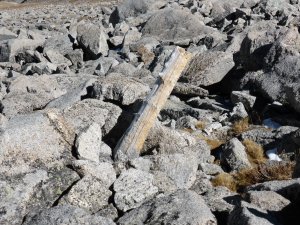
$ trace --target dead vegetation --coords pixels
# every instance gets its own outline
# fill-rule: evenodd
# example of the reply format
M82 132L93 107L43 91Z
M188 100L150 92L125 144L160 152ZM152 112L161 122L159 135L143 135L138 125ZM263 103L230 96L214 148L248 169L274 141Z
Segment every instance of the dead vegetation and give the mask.
M266 159L264 155L264 151L261 145L258 144L253 141L247 139L242 142L246 149L246 151L248 158L250 162L253 166L262 164L266 162Z
M292 175L295 167L295 162L283 162L276 164L272 165L262 164L250 169L244 169L239 171L235 173L227 174L229 173L223 173L218 175L211 181L214 186L224 186L233 191L242 191L245 187L259 183L276 180L287 180L292 179Z
M248 130L249 130L249 118L248 117L235 122L232 127L232 132L236 135L238 135Z

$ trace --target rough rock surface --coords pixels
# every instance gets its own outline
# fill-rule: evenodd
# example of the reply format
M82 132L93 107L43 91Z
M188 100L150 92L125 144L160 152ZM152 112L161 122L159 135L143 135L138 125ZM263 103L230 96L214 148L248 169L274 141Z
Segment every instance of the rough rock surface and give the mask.
M123 225L128 224L136 224L140 225L145 224L158 224L162 223L179 224L190 224L194 225L207 224L217 224L216 220L214 216L205 204L203 199L198 195L194 192L186 190L180 190L172 194L156 198L145 203L140 207L126 214L118 220L118 223Z

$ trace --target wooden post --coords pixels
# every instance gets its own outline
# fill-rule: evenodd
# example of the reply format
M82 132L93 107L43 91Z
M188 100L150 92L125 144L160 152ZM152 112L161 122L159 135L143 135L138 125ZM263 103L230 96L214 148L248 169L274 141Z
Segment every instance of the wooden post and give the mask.
M173 89L177 82L181 74L191 59L192 54L187 52L182 48L176 47L171 56L168 62L165 64L164 69L158 78L152 90L149 94L141 107L139 111L136 115L132 123L123 136L119 141L113 152L113 156L115 161L126 161L138 157L146 139L150 130L152 127L160 111L166 102Z

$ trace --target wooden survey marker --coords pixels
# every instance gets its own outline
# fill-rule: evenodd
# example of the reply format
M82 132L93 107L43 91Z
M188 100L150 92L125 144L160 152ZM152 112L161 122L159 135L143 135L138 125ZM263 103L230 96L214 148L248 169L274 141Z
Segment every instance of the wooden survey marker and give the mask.
M164 69L160 74L154 86L141 107L139 111L136 115L132 123L118 143L113 152L114 159L117 161L126 161L130 159L138 157L149 132L162 108L165 104L167 100L178 80L181 74L189 62L193 54L187 52L182 48L176 47L170 57L169 61L165 64Z

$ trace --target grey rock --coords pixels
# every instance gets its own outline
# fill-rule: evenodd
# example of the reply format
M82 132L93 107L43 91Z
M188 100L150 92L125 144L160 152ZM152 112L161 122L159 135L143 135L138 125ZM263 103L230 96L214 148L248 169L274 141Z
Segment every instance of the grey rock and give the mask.
M251 191L247 193L246 198L250 203L264 210L273 211L280 211L291 203L291 202L277 193L272 191Z
M64 224L73 225L77 225L80 220L80 224L85 225L96 225L100 224L107 225L115 225L115 223L110 219L105 218L100 216L90 214L84 210L70 205L61 205L63 206L58 206L45 210L33 217L26 220L24 224L27 225L55 225Z
M180 118L176 121L176 129L189 129L196 130L196 126L198 122L198 120L190 116L184 116Z
M199 40L207 36L211 36L219 32L211 28L206 26L200 21L198 17L191 14L188 11L177 9L166 8L157 12L148 20L143 28L142 32L145 37L151 36L157 38L164 43L179 43L183 41L187 43L191 42L195 40ZM218 35L218 38L222 39L222 35Z
M127 170L121 173L121 174L115 182L113 186L115 192L114 199L116 205L121 211L125 212L131 209L139 207L144 202L151 198L158 192L158 188L153 185L154 179L153 175L149 173L140 170L132 169Z
M0 41L11 39L13 39L17 38L17 35L9 30L5 27L1 27L0 30Z
M108 205L108 201L112 193L105 184L104 184L99 180L92 176L88 176L90 175L84 177L72 187L72 189L60 200L59 204L69 204L89 211L92 213L96 212Z
M157 170L153 171L150 172L154 175L154 180L153 184L158 188L158 192L161 193L172 193L179 189L178 188L173 180L164 172Z
M71 51L67 53L66 53L65 57L70 60L72 64L70 65L73 65L77 67L80 67L80 65L83 61L83 51L80 49L76 49L72 51Z
M150 159L142 157L140 157L130 160L130 165L136 169L141 170L147 172L149 172L152 165L152 161Z
M186 155L182 154L174 154L170 155L162 155L154 156L152 159L153 164L151 168L151 171L160 171L165 173L174 183L178 189L190 188L194 183L196 179L196 174L198 167L197 158L195 154Z
M255 103L256 99L256 97L249 94L250 93L239 91L232 91L231 95L231 99L232 103L237 104L235 103L242 102L246 109L248 110L252 109Z
M239 120L244 119L248 117L248 114L243 104L244 103L238 102L234 107L232 111L233 112L230 112L231 121L232 120Z
M70 127L65 122L63 118L59 114L54 111L49 111L44 113L36 113L28 115L15 117L8 122L4 131L1 132L0 137L1 148L0 173L5 174L8 176L20 173L25 173L29 171L33 168L49 168L62 166L64 162L72 158L71 151L71 147L75 139L75 135Z
M122 22L125 19L129 17L136 17L141 14L143 14L147 12L149 8L148 5L149 4L148 1L140 0L125 0L117 7L111 15L110 18L110 22L115 25L118 23Z
M49 50L45 51L45 54L49 61L54 64L58 65L62 64L66 64L67 66L71 66L72 64L72 62L57 51L53 50Z
M111 218L109 219L115 220L119 217L118 215L118 211L114 206L113 204L109 204L109 205L105 207L95 214L98 216L98 215L106 218Z
M66 34L62 35L58 34L52 36L47 39L46 40L44 46L44 53L48 51L49 50L53 50L60 53L60 54L64 56L69 53L73 51L73 45L69 38Z
M180 190L172 194L167 195L153 199L145 203L140 207L126 214L118 220L118 224L122 225L129 224L134 224L138 225L147 224L161 224L161 223L186 225L188 224L192 225L209 224L217 224L216 220L214 216L204 202L201 196L198 195L194 192L186 190Z
M202 171L206 174L209 175L216 175L221 173L224 172L222 168L219 165L215 164L204 163L200 163L199 168Z
M111 163L105 162L97 163L92 161L84 160L77 160L72 163L73 168L77 171L76 172L82 177L89 176L95 177L97 180L102 182L104 186L108 188L113 184L116 179L116 173Z
M99 124L95 123L93 123L85 130L80 133L77 138L76 141L75 145L77 153L79 158L87 159L91 161L98 162L99 162L100 153L102 136L101 128Z
M109 48L108 47L107 41L107 37L103 30L97 26L89 22L87 22L83 20L77 26L77 39L78 43L82 46L83 50L87 56L89 58L93 59L97 58L100 54L107 56Z
M65 94L53 100L47 104L46 108L53 108L64 109L70 107L76 103L82 100L84 97L89 95L88 91L91 86L92 86L96 79L93 78L89 79L91 77L86 76L88 77L82 79L82 83L80 83L76 86L67 91Z
M265 225L277 225L281 224L277 222L272 216L267 213L267 211L261 209L255 206L245 202L242 202L241 206L236 206L234 210L230 213L228 220L228 225L254 225L258 224ZM261 216L257 216L258 213Z
M225 162L229 165L232 170L238 170L251 167L251 164L248 159L245 148L243 145L237 138L234 138L230 140L224 147L222 156Z
M58 69L57 65L54 64L49 62L39 62L41 63L36 63L30 66L32 67L27 69L28 70L27 74L28 72L35 73L36 73L40 75L46 74L49 75L55 73Z
M0 222L3 224L11 224L13 225L21 223L25 215L28 216L34 212L51 206L62 193L64 191L74 182L79 179L76 173L67 168L52 168L51 173L43 170L33 170L25 174L19 174L15 176L4 177L0 174L2 182L0 182L1 190L0 192L1 196L1 200L0 200L2 212L3 212L0 217Z
M111 73L117 73L122 74L127 77L133 77L135 72L137 71L137 68L135 67L131 64L124 62L117 65L116 66L111 68L108 72Z
M256 23L251 26L247 29L248 33L241 44L240 53L240 57L242 65L245 70L255 71L263 68L264 57L268 54L268 52L275 40L276 36L276 30L275 28L277 21L263 21Z
M126 77L121 74L110 74L108 77L102 78L95 82L93 88L95 96L98 99L114 100L119 102L123 105L129 105L133 103L137 100L142 98L146 96L149 91L149 87L137 79Z
M257 127L244 132L241 135L241 139L244 140L248 139L253 141L263 146L267 146L273 142L275 141L275 134L271 131L273 130L262 127Z
M189 67L188 67L183 75L183 79L187 81L190 84L197 86L208 86L220 82L230 70L234 67L235 63L234 62L232 53L215 51L211 51L204 54L201 53L194 56L191 62Z
M203 172L198 170L197 173L196 180L192 187L189 189L195 192L199 195L203 195L203 194L208 192L209 190L213 189L213 187L210 181L210 176L208 176Z
M63 112L64 117L68 123L74 127L77 134L85 129L93 123L98 123L102 128L102 135L108 134L111 129L117 124L118 119L122 112L122 110L117 106L113 104L100 101L96 99L86 99L76 103L70 107L65 109Z
M300 36L296 28L291 28L278 38L273 45L269 52L265 58L264 68L263 73L254 78L254 83L261 94L268 99L281 102L291 106L295 110L298 112L300 111L299 105L299 78L296 72L299 67L298 50L299 48L297 44L300 40Z
M192 97L198 96L201 97L205 97L209 95L208 91L200 87L185 83L182 83L178 82L174 88L172 92L173 94L177 94Z
M43 45L44 44L44 40L40 40L24 39L10 39L8 40L0 41L0 48L1 52L0 57L0 62L14 62L15 60L15 56L19 53L28 50L34 50L38 47Z
M275 181L270 181L259 184L254 185L247 187L247 191L273 191L281 195L292 202L299 202L300 200L300 184L299 186L300 179L298 178L296 179L287 180Z
M233 210L236 204L237 206L241 200L241 197L236 193L232 192L225 187L221 186L219 187L214 187L209 189L204 193L203 197L207 205L210 209L213 212L217 212L227 214Z

